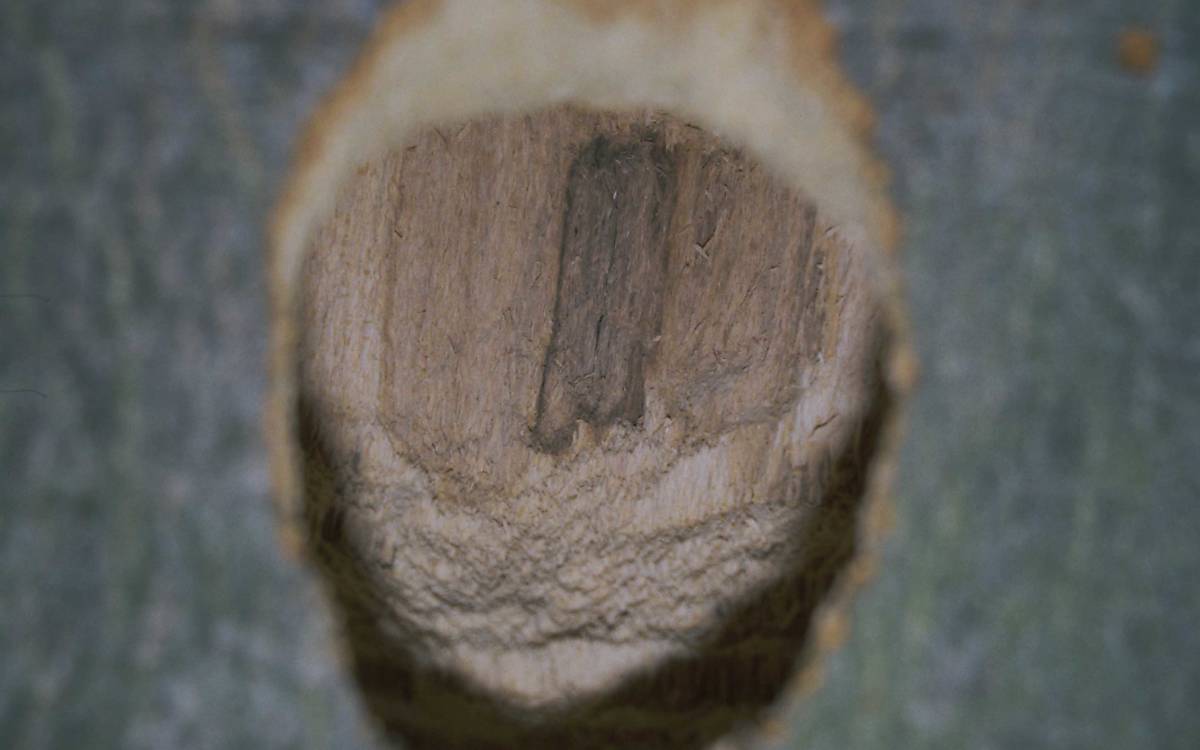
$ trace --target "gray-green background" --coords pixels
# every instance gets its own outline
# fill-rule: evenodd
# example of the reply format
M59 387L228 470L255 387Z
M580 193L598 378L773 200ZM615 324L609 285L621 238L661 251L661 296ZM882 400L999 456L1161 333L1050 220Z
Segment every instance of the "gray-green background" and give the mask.
M1200 185L1200 5L1191 0L1002 0L832 0L828 12L843 34L842 61L879 112L878 148L895 172L894 195L905 216L904 263L924 372L902 457L896 526L876 582L858 599L850 640L830 661L826 687L795 714L785 746L811 748L1200 747ZM0 748L344 748L372 746L349 682L322 645L326 629L313 584L275 546L260 425L266 333L261 229L303 119L348 65L380 9L378 0L57 0L3 0L0 17L0 390L0 427ZM1162 59L1151 75L1133 76L1115 62L1116 36L1134 23L1151 28L1162 42Z

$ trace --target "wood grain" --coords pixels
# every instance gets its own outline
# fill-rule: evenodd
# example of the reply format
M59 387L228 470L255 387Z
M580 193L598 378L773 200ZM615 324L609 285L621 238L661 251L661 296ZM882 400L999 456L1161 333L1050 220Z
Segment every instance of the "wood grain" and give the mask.
M301 400L309 515L319 555L344 607L367 698L395 728L451 742L443 717L487 704L486 732L551 745L567 728L599 720L577 715L581 705L635 706L675 744L690 731L714 687L734 679L760 707L782 686L807 632L807 620L853 549L854 512L880 411L878 312L866 286L861 255L801 196L735 147L681 119L655 112L600 112L568 108L436 127L358 171L313 244L305 276ZM669 682L693 709L653 707L656 700L622 685ZM541 728L540 741L503 723L513 713ZM748 678L763 658L779 666L771 679Z
M674 201L673 161L652 134L618 144L601 135L592 140L571 165L566 187L566 202L551 343L547 351L534 431L534 443L554 452L570 444L578 419L600 428L617 421L636 425L644 411L646 363L661 328L663 290L668 258L666 242Z

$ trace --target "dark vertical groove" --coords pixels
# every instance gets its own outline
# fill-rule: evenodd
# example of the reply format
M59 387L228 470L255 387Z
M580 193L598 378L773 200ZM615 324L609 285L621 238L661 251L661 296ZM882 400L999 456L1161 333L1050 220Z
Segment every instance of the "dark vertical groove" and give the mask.
M551 342L546 355L533 434L533 445L546 452L558 452L570 446L577 419L602 428L619 421L636 425L644 410L644 371L651 343L661 326L663 289L666 273L668 228L676 195L674 160L656 137L616 141L600 135L590 142L572 164L567 182L562 241Z

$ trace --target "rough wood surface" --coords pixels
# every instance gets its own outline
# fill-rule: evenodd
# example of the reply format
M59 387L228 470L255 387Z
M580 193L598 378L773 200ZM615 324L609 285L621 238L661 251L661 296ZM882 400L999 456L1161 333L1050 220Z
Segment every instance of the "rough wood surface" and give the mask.
M766 706L796 663L811 614L854 546L854 512L881 412L879 311L866 283L863 254L821 219L813 205L728 144L677 118L649 113L617 115L563 107L541 113L438 127L357 171L326 227L315 235L305 277L300 379L310 523L329 577L350 612L350 637L370 704L393 728L441 747L483 739L556 748L567 737L597 748L619 740L623 729L608 716L623 711L643 730L642 745L695 747ZM629 682L652 682L674 697L669 705Z
M616 422L634 426L644 417L648 361L661 341L665 286L670 264L669 238L677 195L674 161L651 127L616 141L601 133L577 154L567 175L551 339L546 351L533 430L533 444L552 452L570 447L578 420L602 429ZM546 186L535 178L534 188L556 190L559 179ZM718 185L702 185L701 189L715 189Z

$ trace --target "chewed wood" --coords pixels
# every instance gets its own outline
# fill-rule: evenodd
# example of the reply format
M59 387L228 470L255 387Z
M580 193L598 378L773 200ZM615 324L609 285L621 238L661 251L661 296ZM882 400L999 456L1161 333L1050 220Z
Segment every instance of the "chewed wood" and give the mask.
M775 419L798 398L806 364L832 354L834 325L823 326L837 292L826 280L842 260L828 227L817 234L815 209L760 167L699 129L656 115L625 117L560 110L533 117L449 126L424 133L414 144L360 170L334 219L321 232L309 269L305 335L313 350L304 372L349 415L382 423L420 467L473 476L446 496L486 503L488 494L510 492L539 449L561 450L572 442L578 421L602 427L618 418L633 426L641 418L646 390L670 420L681 425L680 443L708 442L733 427ZM600 168L595 163L600 145L622 166Z
M361 168L340 194L335 213L313 237L302 288L300 399L308 514L318 555L346 613L360 680L374 709L396 730L447 747L477 731L548 746L603 719L579 707L638 712L671 742L765 704L780 689L803 642L810 614L853 551L854 514L881 411L878 313L867 287L861 255L812 204L738 149L684 120L658 112L610 113L562 107L540 113L441 125ZM666 709L646 686L662 684L689 706ZM464 711L480 712L478 728L437 724ZM714 699L734 711L700 721L693 713ZM728 694L718 686L761 677Z

